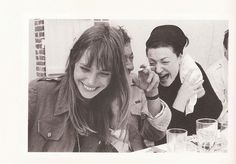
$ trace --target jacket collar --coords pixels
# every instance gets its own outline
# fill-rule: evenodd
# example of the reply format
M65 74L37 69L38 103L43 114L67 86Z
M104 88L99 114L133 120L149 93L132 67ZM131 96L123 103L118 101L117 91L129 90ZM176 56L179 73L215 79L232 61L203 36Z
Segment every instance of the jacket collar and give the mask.
M58 115L62 114L66 112L69 112L70 106L64 94L63 90L65 86L65 80L63 77L58 87L60 88L58 88L59 90L57 100L55 108L54 115Z

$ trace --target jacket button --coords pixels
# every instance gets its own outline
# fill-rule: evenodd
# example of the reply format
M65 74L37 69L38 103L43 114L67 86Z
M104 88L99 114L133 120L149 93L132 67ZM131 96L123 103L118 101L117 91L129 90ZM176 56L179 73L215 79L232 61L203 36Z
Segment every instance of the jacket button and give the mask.
M51 131L50 133L49 131L47 135L48 137L49 139L52 135Z

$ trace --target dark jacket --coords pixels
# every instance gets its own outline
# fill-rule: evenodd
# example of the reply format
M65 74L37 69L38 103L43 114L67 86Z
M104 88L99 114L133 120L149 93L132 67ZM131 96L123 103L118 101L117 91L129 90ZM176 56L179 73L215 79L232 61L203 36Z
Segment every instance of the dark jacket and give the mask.
M78 151L93 152L100 151L106 151L105 148L102 150L104 143L100 141L96 135L92 135L84 137L78 135L75 131L69 117L69 105L63 97L62 89L61 89L64 85L63 80L58 80L47 78L43 78L41 79L33 80L29 85L28 120L28 151L39 152L67 152ZM107 151L116 151L112 146L110 147L106 147Z
M116 152L117 150L110 144L105 144L95 135L86 136L86 137L78 135L75 130L70 120L69 115L69 105L63 97L62 89L65 85L63 80L59 79L42 78L35 80L31 81L29 85L29 102L28 106L29 110L28 117L28 151L31 152L70 152L74 151L89 152ZM145 118L139 131L144 138L149 138L155 134L154 139L163 137L163 131L158 130L151 125ZM131 127L139 128L137 123L131 123ZM132 133L130 137L134 140L135 133ZM132 139L132 143L136 142ZM167 124L170 122L168 120Z

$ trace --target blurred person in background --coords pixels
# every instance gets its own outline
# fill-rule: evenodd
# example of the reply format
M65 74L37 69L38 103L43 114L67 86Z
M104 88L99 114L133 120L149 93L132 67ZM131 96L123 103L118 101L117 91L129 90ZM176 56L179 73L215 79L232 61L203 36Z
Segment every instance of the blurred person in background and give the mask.
M129 104L130 116L128 122L128 126L129 138L130 146L133 151L139 150L154 145L154 141L158 141L164 137L171 118L171 113L169 108L167 104L161 99L159 97L158 84L159 86L159 78L157 74L149 68L143 65L137 76L134 72L133 74L134 67L133 60L134 56L131 45L131 39L128 35L126 31L121 26L119 30L120 30L123 35L124 41L125 66L129 74L128 79L129 84L130 88L130 100Z
M219 99L221 100L223 106L223 110L221 113L221 114L218 119L219 122L227 122L228 120L228 78L228 42L229 30L225 31L223 42L224 52L224 56L208 68L207 73L208 76L212 86Z

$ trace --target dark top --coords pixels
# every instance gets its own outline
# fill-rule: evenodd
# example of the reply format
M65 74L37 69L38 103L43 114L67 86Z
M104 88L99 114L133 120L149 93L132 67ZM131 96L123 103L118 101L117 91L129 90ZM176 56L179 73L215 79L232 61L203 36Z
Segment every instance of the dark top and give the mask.
M196 120L204 117L217 119L219 116L222 110L222 106L221 102L218 98L213 89L210 83L206 74L202 68L198 63L196 63L197 65L200 69L202 73L204 82L203 81L203 86L205 90L205 95L202 97L197 99L197 102L194 107L194 112L190 114L186 115L183 113L173 108L172 106L179 90L181 86L181 82L180 80L179 73L176 78L173 82L169 87L164 87L160 85L159 86L159 92L161 99L162 99L167 103L171 110L172 114L172 118L168 128L183 128L187 130L188 131L188 135L191 135L196 133Z

